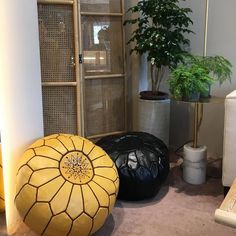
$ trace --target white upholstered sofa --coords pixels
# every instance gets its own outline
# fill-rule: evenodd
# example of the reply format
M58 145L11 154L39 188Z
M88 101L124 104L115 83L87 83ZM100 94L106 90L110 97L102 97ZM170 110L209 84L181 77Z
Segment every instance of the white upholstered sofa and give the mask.
M233 92L226 96L225 103L225 110L224 131L224 137L223 158L223 174L222 178L223 186L225 187L229 187L232 185L233 181L236 177L236 90L233 91Z

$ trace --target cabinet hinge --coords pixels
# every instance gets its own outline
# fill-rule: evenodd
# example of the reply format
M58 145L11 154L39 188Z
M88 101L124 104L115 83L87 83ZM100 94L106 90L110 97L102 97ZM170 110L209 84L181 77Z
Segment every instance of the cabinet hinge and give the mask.
M79 54L79 64L82 64L83 62L83 55L81 54Z

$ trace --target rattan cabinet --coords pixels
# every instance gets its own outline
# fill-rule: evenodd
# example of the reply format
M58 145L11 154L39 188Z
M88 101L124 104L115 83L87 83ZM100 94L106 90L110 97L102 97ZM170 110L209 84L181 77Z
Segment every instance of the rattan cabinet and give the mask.
M126 131L126 82L123 21L124 19L124 4L122 0L43 0L39 0L38 5L39 32L43 102L44 122L45 135L56 133L68 133L77 134L91 138L98 138L110 134L120 133Z

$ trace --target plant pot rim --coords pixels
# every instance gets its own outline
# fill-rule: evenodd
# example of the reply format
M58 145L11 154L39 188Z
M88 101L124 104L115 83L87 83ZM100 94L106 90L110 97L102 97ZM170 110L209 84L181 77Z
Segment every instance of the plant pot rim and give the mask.
M172 99L157 100L148 100L139 98L138 100L140 104L141 103L146 104L144 103L149 104L170 104L171 100Z
M140 94L140 99L145 100L165 100L169 99L169 97L168 93L160 91L155 91L155 92L148 90L144 91L141 91Z

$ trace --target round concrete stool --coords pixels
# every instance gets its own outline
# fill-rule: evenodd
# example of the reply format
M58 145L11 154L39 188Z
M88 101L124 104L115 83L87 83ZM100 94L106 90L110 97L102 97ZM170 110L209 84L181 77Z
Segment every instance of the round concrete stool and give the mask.
M102 226L114 205L118 191L119 181L117 170L113 162L110 158L102 149L91 142L78 136L62 134L56 134L40 139L30 146L25 152L21 160L17 176L17 187L15 200L16 206L25 223L34 231L40 235L61 236L67 235L74 236L83 236L92 234Z

